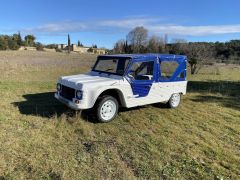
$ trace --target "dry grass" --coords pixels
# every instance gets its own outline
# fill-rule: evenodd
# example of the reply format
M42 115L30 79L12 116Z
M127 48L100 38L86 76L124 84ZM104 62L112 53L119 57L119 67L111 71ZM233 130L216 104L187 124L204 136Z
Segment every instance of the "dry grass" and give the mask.
M87 111L82 117L59 103L53 98L53 94L58 76L87 71L95 59L94 55L85 55L42 52L0 52L0 95L1 99L0 104L0 179L74 179L97 178L133 179L137 178L176 179L222 179L240 179L240 110L240 100L239 96L240 82L240 69L236 66L206 67L196 76L189 76L189 94L184 97L182 105L178 109L170 110L161 105L153 105L121 111L119 115L113 122L106 124L100 124L92 123L92 119L87 119Z

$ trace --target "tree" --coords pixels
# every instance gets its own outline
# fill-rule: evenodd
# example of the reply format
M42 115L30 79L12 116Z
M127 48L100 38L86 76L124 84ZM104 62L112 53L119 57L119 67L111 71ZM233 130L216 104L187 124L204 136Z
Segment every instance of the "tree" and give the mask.
M70 50L71 46L70 48L71 44L70 35L68 33L68 53L70 53L71 49Z
M228 59L230 57L231 53L231 51L225 43L220 42L216 42L215 44L216 58L223 60Z
M188 48L188 52L187 50L186 54L188 57L188 61L190 65L191 70L191 74L195 74L199 72L199 71L203 66L205 64L211 60L212 57L213 59L214 53L214 46L210 43L189 43Z
M127 41L127 39L124 44L124 48L123 46L124 50L124 52L128 54L132 53L131 48L130 44L129 46Z
M149 40L148 39L148 44L147 48L148 52L155 53L159 53L163 52L165 44L164 46L164 42L163 39L157 36L151 36Z
M173 54L178 54L182 55L187 53L188 45L187 41L184 39L173 39L171 44L170 53Z
M125 49L124 44L125 44L125 40L121 39L122 40L119 40L115 43L113 51L115 53L121 53L119 54L124 53L125 53Z
M9 38L8 41L8 48L12 50L18 50L19 49L19 45L16 43L18 42L13 39L15 38Z
M0 50L7 50L8 46L8 42L5 38L4 36L0 36Z
M166 53L167 53L168 49L168 34L165 34L164 37L164 47L163 52Z
M78 39L78 47L83 47L83 45Z
M20 47L21 46L23 45L22 38L20 32L18 32L18 36L17 43Z
M148 31L148 30L143 27L137 27L135 28L129 32L127 36L127 40L131 46L133 53L140 53L144 51L144 47L145 47L147 43Z
M36 39L34 35L29 35L25 36L24 40L25 38L25 42L26 44L24 45L30 46L34 46L35 45L35 41Z

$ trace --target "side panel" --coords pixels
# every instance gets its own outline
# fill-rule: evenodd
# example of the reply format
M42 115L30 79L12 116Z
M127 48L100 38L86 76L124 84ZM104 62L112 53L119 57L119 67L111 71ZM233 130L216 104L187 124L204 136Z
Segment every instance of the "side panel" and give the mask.
M161 97L160 100L161 102L168 101L170 98L172 94L176 93L180 93L184 95L186 94L187 82L188 81L180 81L176 82L159 82L158 85L158 89Z
M173 93L177 93L186 94L187 82L188 81L180 81L178 82L169 82L153 83L149 93L148 96L139 98L135 97L134 96L131 91L128 90L129 95L127 97L126 102L126 106L129 107L141 106L144 105L168 101ZM125 92L127 93L126 89L128 88L125 88Z

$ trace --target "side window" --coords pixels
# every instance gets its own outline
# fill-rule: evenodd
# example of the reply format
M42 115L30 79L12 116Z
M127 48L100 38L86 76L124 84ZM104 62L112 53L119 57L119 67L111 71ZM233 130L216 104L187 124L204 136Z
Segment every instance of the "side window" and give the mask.
M131 69L129 75L132 78L136 80L152 80L153 78L154 61L149 61L145 62L136 62L132 64Z
M167 80L171 78L171 77L174 73L178 67L180 65L177 62L173 61L162 61L160 65L161 74L160 75L160 80Z

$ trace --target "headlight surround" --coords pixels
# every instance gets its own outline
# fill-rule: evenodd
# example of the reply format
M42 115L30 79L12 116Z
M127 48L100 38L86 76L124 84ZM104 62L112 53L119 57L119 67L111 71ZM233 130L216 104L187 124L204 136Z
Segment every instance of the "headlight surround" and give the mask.
M77 90L76 93L76 98L80 100L82 99L83 95L83 91L79 90Z
M57 83L57 87L56 88L59 93L61 91L61 87L62 87L60 83Z

